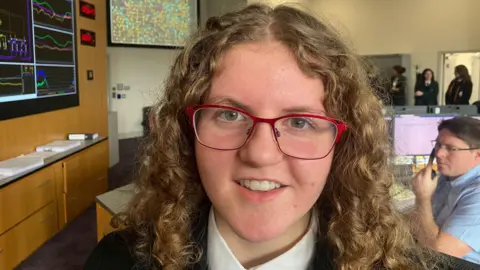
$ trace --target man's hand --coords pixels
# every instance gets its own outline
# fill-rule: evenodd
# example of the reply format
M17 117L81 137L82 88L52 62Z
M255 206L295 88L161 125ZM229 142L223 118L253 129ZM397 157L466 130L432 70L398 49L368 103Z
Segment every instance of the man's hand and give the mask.
M428 164L424 169L417 173L413 179L412 184L413 191L416 196L416 199L422 201L426 200L430 200L437 186L439 176L435 176L432 181L432 165Z
M415 92L415 96L423 96L423 92L418 90Z

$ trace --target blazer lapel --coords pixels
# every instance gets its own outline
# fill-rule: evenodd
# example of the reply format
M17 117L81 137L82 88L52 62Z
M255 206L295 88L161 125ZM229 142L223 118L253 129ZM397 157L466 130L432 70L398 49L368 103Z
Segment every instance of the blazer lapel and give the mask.
M327 243L327 241L325 237L321 237L323 238L319 239L316 245L315 251L315 255L312 262L309 267L308 270L332 270L336 269L334 263L333 259L333 255Z

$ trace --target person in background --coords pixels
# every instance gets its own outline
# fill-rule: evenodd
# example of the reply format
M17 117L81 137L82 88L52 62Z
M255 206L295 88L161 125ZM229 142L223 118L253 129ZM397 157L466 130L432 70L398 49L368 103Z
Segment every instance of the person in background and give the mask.
M426 68L422 73L422 80L417 81L415 88L415 105L438 105L438 101L439 85L437 81L435 81L434 74L433 70Z
M473 86L469 72L466 66L462 65L455 66L455 77L450 84L445 95L445 101L447 105L469 105L469 101L472 93Z
M432 181L432 168L431 163L415 176L412 183L413 190L416 196L415 209L411 217L412 228L417 239L423 244L442 253L461 258L480 265L480 120L469 117L459 117L440 122L438 129L438 137L433 143L440 177L436 176Z
M407 79L403 74L405 73L406 69L401 66L397 65L392 68L393 77L392 75L391 80L390 91L391 101L393 106L404 106L406 103L406 98L405 93L406 89Z

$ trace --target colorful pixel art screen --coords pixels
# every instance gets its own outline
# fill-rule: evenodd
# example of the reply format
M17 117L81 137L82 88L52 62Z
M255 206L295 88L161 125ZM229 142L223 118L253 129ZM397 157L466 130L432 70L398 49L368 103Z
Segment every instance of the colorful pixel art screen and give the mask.
M55 109L78 105L78 97L76 81L76 67L75 30L73 17L74 11L74 0L16 0L14 1L0 1L0 120L5 119L15 111L22 115L26 115ZM55 105L50 102L22 103L17 102L32 100L49 99L61 96L73 96L77 97L65 99L65 103ZM61 99L56 101L61 103Z
M177 47L183 46L185 41L197 27L198 23L198 4L196 0L110 0L110 45L117 45L150 46Z

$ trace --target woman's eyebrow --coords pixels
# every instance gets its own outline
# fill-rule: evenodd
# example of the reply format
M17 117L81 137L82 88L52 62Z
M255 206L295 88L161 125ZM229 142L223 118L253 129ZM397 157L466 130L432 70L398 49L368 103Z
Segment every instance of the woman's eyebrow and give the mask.
M232 98L224 96L219 96L209 99L210 102L214 104L229 106L237 108L243 110L247 112L252 112L251 108L248 106Z
M219 96L213 98L209 100L211 103L218 104L235 107L236 108L243 110L247 112L253 112L251 108L247 105L242 103L241 102L230 97L223 96ZM315 114L326 115L325 111L322 109L314 108L310 106L293 106L286 108L282 109L282 114L297 114L308 113Z
M318 109L308 106L293 106L295 107L290 107L282 110L283 113L290 114L296 114L307 113L316 114L325 115L325 111L320 109Z

